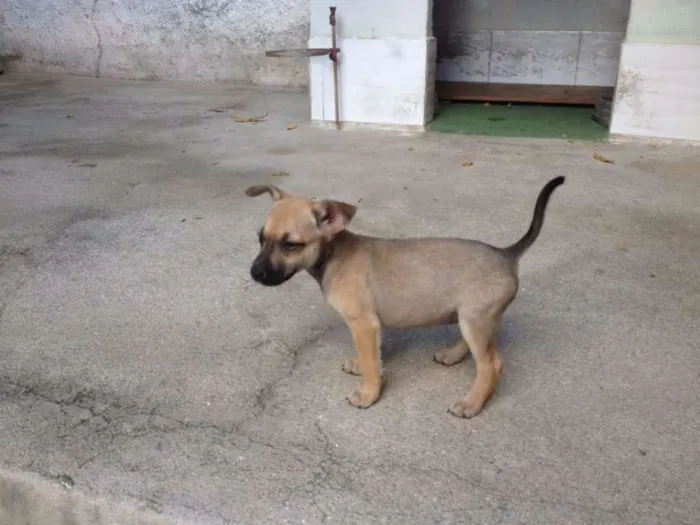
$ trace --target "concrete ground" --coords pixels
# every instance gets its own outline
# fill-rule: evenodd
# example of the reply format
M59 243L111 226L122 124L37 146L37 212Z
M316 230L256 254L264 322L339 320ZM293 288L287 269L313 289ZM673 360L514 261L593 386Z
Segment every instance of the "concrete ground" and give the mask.
M700 154L692 147L596 144L584 142L480 139L466 136L323 130L308 125L306 95L227 86L4 77L0 85L0 460L0 523L68 523L322 524L494 523L515 524L696 524L700 518ZM358 380L341 372L340 364L352 351L351 338L310 277L301 274L280 288L264 288L251 282L247 269L257 250L256 233L270 206L268 197L246 198L246 186L271 179L295 193L332 196L359 205L354 230L385 236L461 235L504 245L517 239L527 227L537 193L547 180L562 173L569 179L553 196L541 237L521 262L521 292L505 316L499 343L505 364L503 381L482 414L471 420L453 418L446 409L468 390L475 375L473 359L448 368L432 362L432 352L454 341L455 328L386 333L383 348L388 383L378 404L361 412L345 402ZM238 123L232 117L266 115L264 123ZM116 519L108 506L122 503L132 510ZM614 165L593 160L594 151L614 160Z

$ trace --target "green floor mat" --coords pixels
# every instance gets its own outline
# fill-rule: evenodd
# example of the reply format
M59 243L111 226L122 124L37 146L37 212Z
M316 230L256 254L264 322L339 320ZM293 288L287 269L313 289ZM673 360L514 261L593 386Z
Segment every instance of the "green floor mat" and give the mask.
M428 126L429 131L444 133L455 133L485 136L541 138L563 138L581 140L605 140L608 136L608 129L590 119L593 112L593 107L546 105L524 104L493 104L487 105L477 102L455 103L440 103L435 118Z

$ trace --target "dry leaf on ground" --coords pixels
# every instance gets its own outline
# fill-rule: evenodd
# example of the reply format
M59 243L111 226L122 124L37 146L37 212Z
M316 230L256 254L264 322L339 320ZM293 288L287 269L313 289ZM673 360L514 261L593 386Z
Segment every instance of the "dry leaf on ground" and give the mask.
M295 130L297 128L296 124L292 124L294 123L290 124L289 124L287 128L288 132L290 130Z
M234 121L241 123L256 123L264 121L268 114L267 113L261 116L246 117L242 117L235 115L233 117Z
M597 161L605 163L614 164L614 161L599 154L594 152L593 157Z
M466 167L464 168L471 167L473 164L473 162L470 162L469 161L461 163L462 167Z

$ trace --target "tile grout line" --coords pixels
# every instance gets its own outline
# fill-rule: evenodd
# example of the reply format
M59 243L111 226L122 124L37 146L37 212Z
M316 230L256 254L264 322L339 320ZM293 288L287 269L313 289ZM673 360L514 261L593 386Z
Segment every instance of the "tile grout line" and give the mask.
M574 81L573 85L576 86L578 85L578 78L580 59L582 44L582 37L583 31L578 31L578 44L576 60L575 72L574 77Z
M487 82L487 83L491 84L491 64L493 49L493 35L494 31L492 29L490 32L490 37L488 61Z

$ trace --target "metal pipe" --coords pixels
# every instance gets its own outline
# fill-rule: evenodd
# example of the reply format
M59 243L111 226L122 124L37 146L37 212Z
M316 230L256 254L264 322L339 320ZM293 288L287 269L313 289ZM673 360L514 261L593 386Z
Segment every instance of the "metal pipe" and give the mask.
M330 13L329 22L331 26L332 40L332 50L330 54L330 57L333 62L333 74L334 92L335 114L336 129L340 131L339 104L338 68L338 58L336 42L336 16L335 18L336 7L330 7Z

